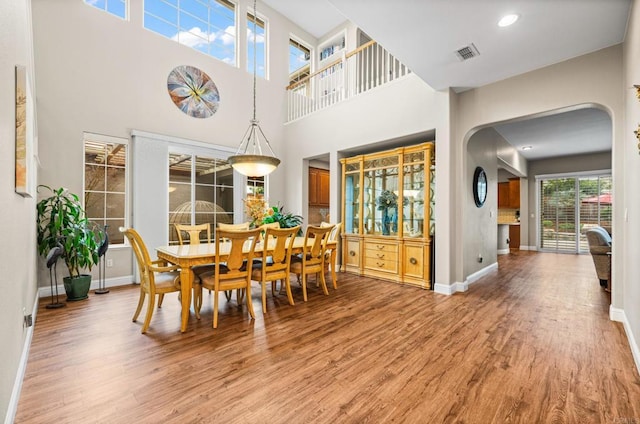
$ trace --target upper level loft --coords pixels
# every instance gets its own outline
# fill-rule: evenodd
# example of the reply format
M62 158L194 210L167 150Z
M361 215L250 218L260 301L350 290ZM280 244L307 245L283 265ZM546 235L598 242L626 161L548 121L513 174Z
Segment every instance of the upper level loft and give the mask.
M290 83L287 89L287 110L286 121L290 122L310 114L412 73L408 68L381 46L360 32L361 45L349 52L346 51L345 33L340 33L318 47L319 70L311 72L311 49L291 40L290 52L298 50L298 58L307 58L296 62L300 65L296 68L293 64L294 53L290 62Z

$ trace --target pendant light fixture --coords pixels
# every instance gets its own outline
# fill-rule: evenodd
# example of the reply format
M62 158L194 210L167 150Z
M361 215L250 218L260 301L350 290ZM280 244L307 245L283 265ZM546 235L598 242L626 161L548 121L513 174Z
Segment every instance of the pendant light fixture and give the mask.
M253 17L253 44L254 48L253 55L253 117L250 121L249 127L245 133L238 149L234 155L229 157L228 161L236 171L247 176L258 177L267 175L276 169L280 162L259 125L259 121L256 118L256 71L257 61L256 57L257 47L257 23L256 0L254 0ZM268 151L263 152L262 139Z

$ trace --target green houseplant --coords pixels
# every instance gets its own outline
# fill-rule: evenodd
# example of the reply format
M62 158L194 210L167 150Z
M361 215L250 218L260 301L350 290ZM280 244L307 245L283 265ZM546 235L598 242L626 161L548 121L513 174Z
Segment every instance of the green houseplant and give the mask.
M90 270L99 261L98 248L105 234L100 230L96 224L88 220L78 196L70 192L65 188L52 189L44 185L40 185L37 189L43 188L50 191L51 195L39 201L37 205L37 241L39 254L45 258L51 248L60 245L63 251L62 257L69 271L69 276L64 278L64 285L68 300L79 300L87 298L91 282L91 275L81 274L81 270L86 268Z

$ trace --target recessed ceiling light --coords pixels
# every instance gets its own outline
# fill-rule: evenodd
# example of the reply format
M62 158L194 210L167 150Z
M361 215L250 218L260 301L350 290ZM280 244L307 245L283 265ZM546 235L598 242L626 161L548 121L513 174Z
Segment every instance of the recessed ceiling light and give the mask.
M519 15L515 14L510 14L503 17L502 17L498 23L498 26L502 27L506 27L511 25L515 23L519 18Z
M523 146L522 149L523 151L530 150L534 147L530 145L528 146Z

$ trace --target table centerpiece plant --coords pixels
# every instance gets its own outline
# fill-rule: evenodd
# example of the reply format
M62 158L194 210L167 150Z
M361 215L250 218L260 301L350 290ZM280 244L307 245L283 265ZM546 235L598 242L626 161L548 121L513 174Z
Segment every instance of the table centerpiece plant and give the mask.
M256 197L250 197L244 200L247 215L251 217L252 221L250 226L253 228L258 227L263 224L268 224L278 222L281 228L292 228L302 224L303 217L289 212L285 212L284 207L279 204L275 206L270 207L264 198Z
M59 245L62 249L62 257L70 275L64 278L64 285L68 300L81 300L86 298L91 284L91 275L80 273L84 268L91 270L92 266L97 264L99 260L98 248L104 239L105 234L99 226L88 219L78 196L65 188L53 189L45 185L39 185L38 192L41 188L47 190L52 194L37 203L37 239L38 253L45 258L50 250Z

